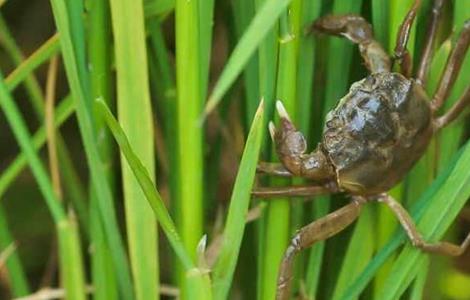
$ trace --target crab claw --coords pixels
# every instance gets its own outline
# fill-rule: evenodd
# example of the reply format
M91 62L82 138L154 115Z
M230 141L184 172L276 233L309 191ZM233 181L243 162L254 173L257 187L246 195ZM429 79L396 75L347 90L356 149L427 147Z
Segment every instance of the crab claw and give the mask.
M291 120L283 104L280 100L277 100L276 103L276 108L279 115L281 119L285 119L291 122Z
M276 129L276 128L273 122L271 120L269 123L269 130L272 141L275 141Z

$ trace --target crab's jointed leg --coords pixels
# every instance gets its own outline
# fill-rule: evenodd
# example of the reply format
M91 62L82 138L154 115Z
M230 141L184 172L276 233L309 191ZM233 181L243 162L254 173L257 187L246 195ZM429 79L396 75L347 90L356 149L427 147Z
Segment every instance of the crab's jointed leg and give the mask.
M446 99L447 99L454 84L461 67L470 43L470 20L467 20L464 24L454 48L453 48L447 61L446 67L442 76L437 90L433 98L432 103L432 107L435 112L441 107Z
M414 4L408 12L399 28L396 45L394 52L394 62L398 62L400 66L401 72L405 77L410 78L412 74L412 64L411 57L407 49L407 44L410 36L411 28L413 24L418 10L421 4L421 0L415 0Z
M397 218L414 246L426 252L452 256L458 256L462 254L470 244L470 233L461 245L457 245L446 242L440 242L432 243L425 241L421 234L419 232L411 217L405 209L395 200L391 196L384 194L377 199L380 202L384 203L390 208Z
M311 30L333 35L342 36L359 45L359 49L368 69L371 73L386 72L390 71L391 67L390 58L382 47L374 38L372 28L370 24L360 16L355 14L347 14L345 15L330 15L319 18L312 25Z
M366 201L364 198L358 197L354 197L351 203L331 213L326 216L311 223L300 229L292 239L286 251L282 260L279 272L276 297L277 300L288 300L290 296L290 291L293 272L293 263L297 254L304 249L310 247L316 242L324 240L336 234L344 229L357 219L362 206Z
M336 192L335 190L326 185L308 185L302 186L293 186L271 187L260 187L254 188L252 192L252 196L256 198L268 198L291 197L309 197L323 195L331 194Z
M444 127L450 123L457 118L464 109L470 106L470 86L469 86L461 97L443 116L439 117L435 120L435 125L437 130L438 130Z
M431 15L431 19L428 25L426 36L426 41L421 55L421 59L416 76L416 82L421 85L425 86L427 79L429 68L433 54L433 46L437 32L438 26L440 19L443 5L445 0L435 0L432 10Z
M278 163L264 162L262 161L258 163L257 168L257 172L262 174L278 176L283 177L290 177L294 176L280 163Z

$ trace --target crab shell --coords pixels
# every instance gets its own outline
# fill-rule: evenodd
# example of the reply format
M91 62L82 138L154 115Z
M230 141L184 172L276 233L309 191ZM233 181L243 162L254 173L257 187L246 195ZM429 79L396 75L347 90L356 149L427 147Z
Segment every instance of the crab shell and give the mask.
M340 100L337 106L327 115L321 145L323 152L328 156L336 171L337 182L340 188L353 194L364 195L377 194L388 190L401 180L414 164L423 154L433 134L432 114L427 95L420 86L400 74L399 73L375 73L352 85L348 94Z

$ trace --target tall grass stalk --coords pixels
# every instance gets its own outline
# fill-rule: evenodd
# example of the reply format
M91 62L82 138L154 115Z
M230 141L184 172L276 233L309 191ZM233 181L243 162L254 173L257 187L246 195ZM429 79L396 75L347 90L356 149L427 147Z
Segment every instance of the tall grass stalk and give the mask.
M302 0L293 0L288 9L290 13L283 14L281 18L280 31L278 38L279 55L277 64L278 68L276 72L277 76L277 81L276 98L281 100L290 114L293 121L297 122L297 86L291 82L297 82L298 55L299 43L301 36L301 32L300 28L302 13L301 15ZM289 228L290 222L290 211L289 199L272 199L268 204L266 211L266 227L264 235L265 243L264 247L265 251L262 276L263 280L262 290L264 299L274 299L277 285L277 275L279 271L279 267L291 232ZM276 185L286 180L273 180L272 183ZM289 180L284 184L290 184Z
M84 70L85 66L77 64L81 61L77 56L77 49L80 50L80 47L75 45L76 41L73 40L72 27L65 2L61 0L53 0L52 5L54 16L58 30L61 35L61 47L66 71L70 87L76 106L80 130L91 174L92 186L95 191L98 198L98 206L101 217L101 221L104 226L109 247L112 249L111 254L119 284L120 291L124 298L129 299L133 299L131 279L128 265L124 248L112 202L112 196L110 188L102 168L102 163L99 152L96 145L97 139L91 104L91 96L87 74Z
M133 2L116 0L110 2L111 6L114 38L117 76L117 103L119 120L137 155L147 169L153 181L155 180L154 144L153 139L153 121L149 90L147 57L146 53L143 4L139 2ZM126 162L122 156L122 176L126 214L128 240L130 257L134 280L136 299L152 299L158 295L158 262L156 220L140 188Z
M90 67L90 76L92 95L93 99L102 99L112 107L114 107L111 95L111 50L111 24L109 6L108 1L102 0L90 2L88 23L90 27L90 31L88 35L88 48ZM90 190L90 203L89 208L91 240L91 244L93 251L91 252L92 272L92 277L95 289L94 294L94 298L98 300L103 299L112 299L117 298L117 285L116 276L110 253L111 250L106 240L104 229L101 223L98 204L98 197L95 190ZM98 141L98 147L104 167L104 173L113 191L115 186L116 177L114 173L114 150L110 135L104 121L99 115L95 115L97 135L101 137Z
M200 123L203 101L202 97L204 88L201 84L207 81L202 78L202 74L200 60L201 56L206 54L200 51L207 46L201 44L201 29L200 1L176 0L175 15L176 45L176 71L178 134L177 150L179 183L180 191L177 201L177 223L184 243L192 258L196 258L196 247L203 234L203 188L204 184L203 141L203 128ZM180 274L179 279L184 280L184 275Z
M85 293L83 273L83 265L81 261L81 249L76 228L71 227L72 223L68 220L66 215L54 192L52 184L40 159L35 151L25 123L18 109L0 76L0 105L4 112L22 151L24 152L30 166L55 223L59 242L59 251L62 283L66 288L66 293L68 297L74 297L77 299L85 299Z

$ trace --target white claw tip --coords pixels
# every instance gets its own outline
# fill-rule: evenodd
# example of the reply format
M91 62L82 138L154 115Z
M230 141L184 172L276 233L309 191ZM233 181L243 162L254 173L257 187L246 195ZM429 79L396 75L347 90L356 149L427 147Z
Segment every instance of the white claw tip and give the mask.
M275 136L276 128L273 122L271 120L269 123L269 130L272 140L274 141Z
M290 118L283 104L280 100L277 100L276 103L276 108L278 113L281 118L284 118L290 121Z

